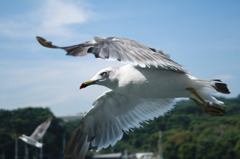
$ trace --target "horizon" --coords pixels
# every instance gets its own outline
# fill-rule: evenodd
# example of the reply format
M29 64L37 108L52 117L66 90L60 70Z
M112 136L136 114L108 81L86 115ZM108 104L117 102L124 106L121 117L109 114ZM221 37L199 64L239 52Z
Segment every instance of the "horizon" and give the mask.
M37 108L40 108L49 109L53 114L56 118L73 117L80 116L84 116L87 112L88 111L82 112L77 112L74 114L64 114L58 115L54 114L54 113L51 109L50 107L36 106L27 106L25 107L21 107L14 109L10 109L0 108L0 110L13 111L15 111L19 109ZM192 102L194 106L195 104L197 109L198 108L200 112L202 110L199 108L198 107L194 102L189 99L185 98L178 98L177 100L176 98L176 103L173 109L172 109L168 112L175 111L176 108L176 106L177 108L179 103L181 106L181 102ZM227 97L219 96L219 98L223 98L223 100L230 100L240 98L240 93L238 96L234 97ZM223 106L229 106L227 105L223 104L225 105ZM162 118L164 116L163 114Z

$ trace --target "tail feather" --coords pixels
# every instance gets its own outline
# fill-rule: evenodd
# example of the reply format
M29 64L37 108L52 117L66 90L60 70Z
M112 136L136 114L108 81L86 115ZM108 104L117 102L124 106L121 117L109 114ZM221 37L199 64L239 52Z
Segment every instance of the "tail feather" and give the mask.
M225 104L223 102L216 99L212 94L219 92L220 93L226 94L230 94L230 92L227 86L228 85L224 83L219 79L195 79L199 82L196 83L200 84L195 87L195 88L200 96L205 100L209 102L215 103L216 104L221 105Z
M215 90L218 92L225 94L230 94L231 93L228 88L227 85L228 84L222 83L215 83L214 86Z
M219 79L214 79L210 80L210 82L214 81L215 83L212 84L212 86L217 92L225 94L230 94L231 93L228 88L227 86L228 85L224 83Z

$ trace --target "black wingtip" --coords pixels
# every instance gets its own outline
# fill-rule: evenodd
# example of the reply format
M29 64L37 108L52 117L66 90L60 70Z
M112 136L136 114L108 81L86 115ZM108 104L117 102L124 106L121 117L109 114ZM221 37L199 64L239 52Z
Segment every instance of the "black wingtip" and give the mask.
M53 46L51 41L47 41L47 40L39 36L36 36L36 38L41 45L49 48L58 48L58 47L54 45Z
M228 88L227 85L228 84L222 83L215 83L215 88L218 92L226 94L230 94L231 93Z

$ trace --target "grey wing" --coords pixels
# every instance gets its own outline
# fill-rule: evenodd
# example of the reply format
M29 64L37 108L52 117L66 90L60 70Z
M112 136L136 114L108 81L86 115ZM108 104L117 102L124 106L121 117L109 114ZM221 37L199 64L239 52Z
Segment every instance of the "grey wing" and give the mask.
M67 55L78 56L82 56L86 55L90 53L94 54L96 58L115 60L140 66L141 67L158 67L156 68L171 70L179 72L185 72L185 69L179 64L170 59L168 55L159 50L154 49L144 45L136 41L125 38L119 38L115 37L103 38L95 37L94 40L83 43L76 45L64 47L60 47L52 44L51 42L47 41L43 38L37 37L38 42L46 47L63 49L67 51Z
M127 132L132 128L136 128L140 127L142 123L164 114L168 111L173 108L173 99L152 99L132 98L122 94L117 93L113 91L108 91L101 96L94 102L93 106L83 118L69 140L64 153L65 158L78 159L84 159L86 153L89 148L96 148L98 152L103 148L107 148L110 144L113 145L122 138L123 131Z
M43 137L51 123L52 119L52 117L49 117L48 119L38 126L35 130L31 135L30 138L32 138L36 140L37 141L41 139Z

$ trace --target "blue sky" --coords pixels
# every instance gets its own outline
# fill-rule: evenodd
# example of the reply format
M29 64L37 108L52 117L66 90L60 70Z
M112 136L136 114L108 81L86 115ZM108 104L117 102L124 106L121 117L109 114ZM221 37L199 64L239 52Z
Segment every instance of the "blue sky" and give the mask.
M78 88L82 82L89 79L102 68L114 65L121 65L120 63L101 60L97 60L92 56L77 58L66 56L64 51L44 48L38 44L35 38L38 35L42 36L56 44L61 45L70 45L79 43L90 40L95 36L104 37L114 36L119 37L124 37L136 40L151 47L162 50L170 54L172 59L181 64L193 75L199 78L205 79L220 78L229 85L232 95L226 95L223 97L236 97L240 92L240 86L239 82L240 76L240 1L236 0L222 1L224 0L213 0L209 1L205 0L193 1L187 0L179 1L175 0L171 1L155 0L146 1L140 0L127 0L117 1L107 0L103 1L89 0L47 0L35 1L27 0L21 1L14 0L1 2L0 11L0 108L11 110L22 107L32 106L34 107L39 106L48 107L57 115L74 114L87 111L91 106L92 102L107 89L100 86L95 86L89 87L80 91Z

